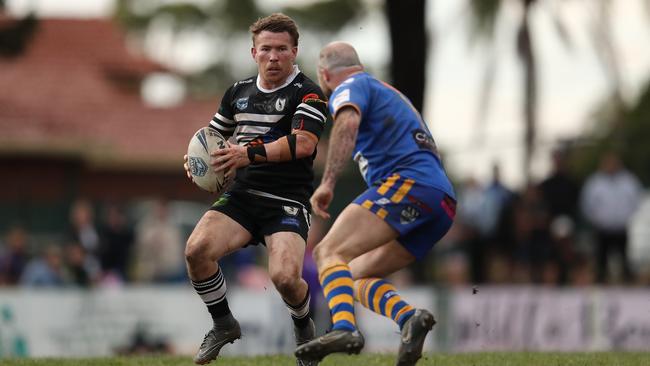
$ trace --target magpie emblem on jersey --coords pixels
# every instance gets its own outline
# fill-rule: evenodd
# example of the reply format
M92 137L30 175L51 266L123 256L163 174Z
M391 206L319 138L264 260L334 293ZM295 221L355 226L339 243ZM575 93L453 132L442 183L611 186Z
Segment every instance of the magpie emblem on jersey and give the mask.
M400 223L404 225L409 224L413 222L420 216L420 212L415 207L411 206L406 206L402 211L400 217Z
M199 177L205 176L206 173L208 169L208 165L204 162L204 160L198 157L189 157L189 163L191 174L195 176L201 176Z
M285 107L287 99L283 97L281 97L277 99L275 103L275 109L279 112L283 111Z
M287 206L283 206L283 209L286 214L292 216L296 216L298 213L299 208L297 207Z
M245 98L241 98L237 99L236 103L236 107L240 110L245 110L248 106L248 97L243 97Z

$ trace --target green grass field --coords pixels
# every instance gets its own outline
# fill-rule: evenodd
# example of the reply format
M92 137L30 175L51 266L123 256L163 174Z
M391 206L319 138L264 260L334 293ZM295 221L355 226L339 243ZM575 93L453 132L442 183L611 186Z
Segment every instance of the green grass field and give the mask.
M650 353L609 353L484 353L462 354L428 354L419 362L418 366L434 365L439 366L488 366L530 365L549 366L606 366L650 366ZM114 366L189 366L193 365L190 357L168 356L150 356L142 357L89 358L81 359L22 359L0 360L0 365L7 366ZM394 355L363 354L359 356L331 355L322 362L320 366L357 366L394 365ZM244 358L240 357L224 357L214 361L210 365L244 366L248 365L261 366L288 366L295 365L294 359L289 355L268 356Z

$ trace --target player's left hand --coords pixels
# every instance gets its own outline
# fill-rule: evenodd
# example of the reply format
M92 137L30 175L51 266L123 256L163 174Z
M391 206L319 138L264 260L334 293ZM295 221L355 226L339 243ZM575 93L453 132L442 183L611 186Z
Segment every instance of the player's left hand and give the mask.
M334 196L333 189L326 185L321 184L315 191L310 199L310 203L312 207L313 213L325 219L329 219L330 215L327 210Z
M235 170L239 168L244 167L250 164L247 152L247 148L239 145L231 144L227 142L227 147L225 148L216 150L211 153L212 158L211 164L215 172L231 170Z

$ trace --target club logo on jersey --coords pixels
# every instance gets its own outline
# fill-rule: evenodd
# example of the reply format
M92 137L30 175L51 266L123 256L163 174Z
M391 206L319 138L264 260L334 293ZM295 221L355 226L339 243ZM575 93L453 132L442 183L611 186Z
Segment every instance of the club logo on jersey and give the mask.
M295 216L298 214L299 208L297 207L287 206L283 206L283 209L286 214L291 216Z
M237 99L236 103L236 107L240 110L242 110L242 111L246 109L248 105L248 97L243 97L245 98L241 98Z
M400 223L404 225L409 224L415 221L420 215L420 211L416 208L412 206L406 206L402 211L400 217Z
M194 176L201 177L205 176L208 170L208 166L203 159L202 159L198 157L189 157L189 161L188 159L191 174Z
M287 99L283 97L279 98L278 98L275 103L275 109L279 112L283 111L285 107Z

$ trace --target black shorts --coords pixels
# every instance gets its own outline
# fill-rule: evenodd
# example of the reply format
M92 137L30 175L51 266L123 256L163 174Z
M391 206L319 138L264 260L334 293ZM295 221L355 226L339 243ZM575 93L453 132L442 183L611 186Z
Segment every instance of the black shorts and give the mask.
M303 203L264 192L249 189L244 190L231 191L224 194L214 203L210 209L223 213L244 227L253 237L253 244L265 243L264 236L280 232L294 232L300 235L306 242L310 225L310 208Z

